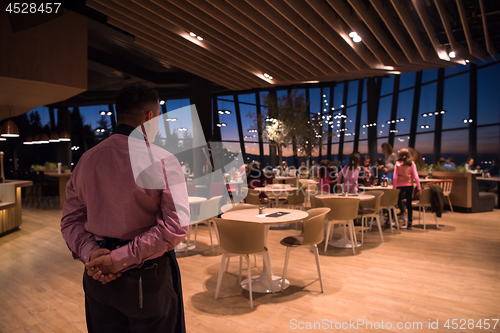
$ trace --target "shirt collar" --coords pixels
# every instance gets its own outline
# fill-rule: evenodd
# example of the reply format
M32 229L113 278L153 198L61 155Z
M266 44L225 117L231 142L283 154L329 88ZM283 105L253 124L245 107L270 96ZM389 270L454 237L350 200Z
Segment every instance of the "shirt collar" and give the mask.
M119 134L123 135L128 136L135 130L135 128L129 125L123 124L119 124L115 129L113 134Z

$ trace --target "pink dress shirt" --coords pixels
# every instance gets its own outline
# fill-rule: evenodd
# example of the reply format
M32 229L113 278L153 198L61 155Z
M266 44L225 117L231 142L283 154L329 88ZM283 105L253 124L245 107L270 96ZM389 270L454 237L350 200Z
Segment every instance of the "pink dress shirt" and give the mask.
M411 166L409 166L400 161L395 163L395 168L393 178L393 188L408 186L413 186L413 181L415 181L417 185L417 189L421 191L421 185L419 179L419 177L415 163L413 161Z
M357 167L354 171L349 166L345 166L339 173L337 179L338 182L340 182L342 178L343 175L344 179L343 183L346 185L345 188L348 193L357 193L358 191L358 182L359 172L361 171L361 167Z
M144 189L136 184L130 159L128 135L114 134L84 154L75 168L66 187L66 200L64 204L61 225L62 234L74 258L87 263L92 251L100 247L96 241L101 240L106 237L122 240L131 240L128 244L112 251L111 258L114 266L119 272L141 266L147 260L162 256L165 252L173 250L186 234L189 227L181 227L179 221L189 221L189 204L186 186L178 180L184 181L184 174L176 157L163 150L159 161L163 164L164 189ZM144 159L150 158L145 151ZM152 145L153 150L159 147Z

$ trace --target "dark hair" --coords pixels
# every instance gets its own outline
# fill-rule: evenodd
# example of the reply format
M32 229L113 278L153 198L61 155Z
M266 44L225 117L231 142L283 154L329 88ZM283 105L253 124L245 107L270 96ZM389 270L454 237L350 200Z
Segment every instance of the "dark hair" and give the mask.
M403 162L403 164L410 166L411 166L413 162L413 158L408 149L406 148L402 148L404 149L399 150L398 158L397 161Z
M386 158L394 152L393 148L389 143L385 142L386 143L382 143L381 147L384 154ZM384 148L387 152L387 155L384 151Z
M362 159L363 164L366 160L370 160L370 156L367 154L365 154Z
M359 166L359 155L355 153L354 153L350 155L349 160L346 166L349 168L353 168L351 169L354 170Z
M120 122L129 120L136 121L142 116L142 112L148 111L148 108L159 103L159 99L158 92L144 84L140 83L134 83L127 85L119 90L116 95L116 107L117 121Z
M328 160L322 160L319 165L319 177L322 178L326 177L328 174L328 169L330 165L330 161Z
M377 161L377 165L385 165L385 160L382 158L378 158Z

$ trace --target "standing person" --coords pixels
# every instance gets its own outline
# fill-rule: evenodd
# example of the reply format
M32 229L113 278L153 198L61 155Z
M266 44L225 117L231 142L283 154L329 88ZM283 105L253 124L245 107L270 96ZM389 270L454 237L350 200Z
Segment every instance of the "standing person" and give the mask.
M397 160L397 156L394 152L392 146L388 143L383 143L381 146L383 152L385 156L385 165L383 166L379 166L379 171L382 171L383 174L388 175L392 175L394 171L395 164Z
M354 153L350 155L347 165L345 165L339 173L337 177L337 183L345 184L345 191L349 193L358 193L358 180L359 174L361 170L359 159L359 154Z
M135 83L124 87L116 95L116 108L118 125L114 134L84 154L75 168L66 187L67 198L64 204L61 225L62 235L74 257L86 264L83 281L87 327L90 333L129 332L185 332L184 316L180 275L174 249L187 233L190 216L188 198L183 171L176 157L156 146L148 144L157 135L160 112L158 93L146 85ZM151 161L153 165L138 175L134 174L131 159L132 154L144 155L144 159L135 162ZM149 189L138 186L136 182L144 182L149 180L159 183L162 189ZM137 138L135 128L140 126L142 130ZM140 146L139 152L133 149ZM134 137L129 136L134 131Z
M310 179L318 179L319 175L319 167L316 161L315 160L312 162L312 166L310 172Z
M408 147L408 150L414 161L417 167L418 168L416 169L425 167L425 165L426 165L421 152L417 150L412 147Z
M402 199L406 197L407 221L407 229L412 231L412 205L413 187L413 183L416 182L418 190L421 190L421 186L416 166L411 155L407 149L404 148L399 151L399 155L395 166L393 182L393 188L397 188L400 189L398 205L403 212L406 210L402 203Z

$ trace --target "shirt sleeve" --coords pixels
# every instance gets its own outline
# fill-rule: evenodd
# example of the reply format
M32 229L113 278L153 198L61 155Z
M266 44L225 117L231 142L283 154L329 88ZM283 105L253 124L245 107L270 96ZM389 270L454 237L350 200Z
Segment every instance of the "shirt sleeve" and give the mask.
M165 188L161 194L161 209L156 218L157 224L145 232L137 236L125 246L119 248L111 252L111 257L115 270L122 271L141 266L146 260L153 259L162 255L166 252L174 249L181 241L187 233L190 217L189 203L185 178L181 167L177 159L173 155L161 161L161 167L165 180Z
M420 190L421 190L421 184L419 178L418 172L415 163L412 163L412 172L413 178L414 178L417 185L417 189Z
M66 200L63 207L63 216L61 220L61 231L64 239L74 258L86 263L90 261L90 255L92 251L100 247L95 238L94 235L86 230L85 225L87 221L87 209L84 203L79 199L74 186L73 177L67 182L66 189ZM75 171L73 176L77 175Z
M388 170L388 173L393 173L394 171L395 165L397 158L396 154L392 153L387 159L385 165L385 166Z

